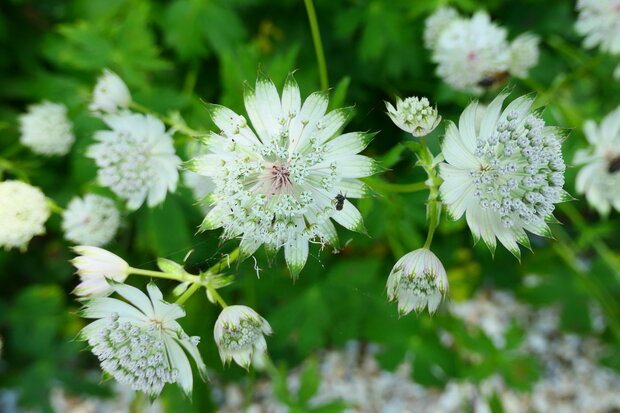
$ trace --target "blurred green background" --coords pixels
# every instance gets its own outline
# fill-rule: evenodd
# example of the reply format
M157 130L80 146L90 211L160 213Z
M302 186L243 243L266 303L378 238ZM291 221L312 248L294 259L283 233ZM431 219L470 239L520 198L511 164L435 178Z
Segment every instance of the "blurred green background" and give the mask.
M358 112L347 130L381 131L366 152L389 170L370 181L378 196L356 202L364 216L370 238L338 228L345 247L337 254L314 247L298 282L291 282L281 253L272 263L258 253L259 280L253 259L232 268L237 282L221 292L228 302L250 305L269 320L276 333L267 341L275 364L292 368L321 348L340 347L352 339L381 344L378 359L385 369L394 369L406 354L415 354L413 379L424 385L440 387L453 377L478 381L499 370L515 388L527 391L539 375L537 362L528 355L494 357L484 333L472 335L447 311L398 318L395 305L386 303L385 282L392 266L401 255L422 245L426 232L424 202L427 192L397 192L388 184L422 182L424 171L414 167L414 154L402 144L411 138L391 124L382 103L397 96L424 95L437 104L444 119L455 120L473 96L455 91L438 79L422 40L425 18L442 2L406 0L315 0L323 39L334 106L355 105ZM2 0L0 16L0 156L10 155L32 182L63 207L75 195L92 191L107 194L95 184L95 164L83 154L103 122L90 116L87 107L96 78L104 67L115 71L127 82L135 101L163 114L178 110L193 129L208 130L213 127L200 99L225 105L243 114L243 82L253 82L259 67L281 87L286 74L294 69L304 96L319 88L319 76L305 8L302 0L38 0ZM531 237L534 252L524 251L521 263L500 247L493 258L482 242L475 246L464 221L441 223L432 248L450 273L450 300L465 300L481 288L496 287L512 290L522 300L537 306L558 303L562 309L562 329L579 334L593 333L587 306L596 300L610 325L599 335L616 357L600 356L606 364L620 368L619 349L620 245L618 213L602 220L582 199L560 207L556 215L564 225L552 225L556 240ZM21 404L49 410L49 390L59 385L74 394L108 395L109 386L100 384L96 359L74 337L84 322L74 314L80 305L70 293L76 283L67 242L63 240L58 214L47 222L47 234L33 239L26 253L0 251L0 333L4 342L0 365L0 387L18 390ZM539 105L546 105L546 122L574 129L563 147L568 164L578 148L586 147L581 127L585 119L599 120L620 103L620 84L613 80L614 58L581 48L581 38L574 32L574 0L462 0L449 2L466 15L483 8L508 29L510 39L527 30L541 35L541 58L528 80L510 82L515 95L537 91ZM160 206L124 214L124 223L110 249L135 267L154 268L156 256L180 260L193 248L186 267L191 270L206 269L235 247L237 242L220 243L217 231L195 234L202 217L189 189L182 186ZM67 104L77 140L69 156L43 159L16 145L19 135L16 118L30 104L45 100ZM207 363L222 381L252 380L261 374L235 367L223 368L212 339L212 329L218 310L199 293L189 299L183 325L188 334L202 336L201 351ZM191 405L176 386L168 386L162 394L163 405L176 412L209 412L215 409L208 383L196 381ZM438 331L451 331L461 349L484 355L484 363L477 363L441 343ZM522 281L527 274L541 274L543 284L527 288ZM443 129L441 125L428 139L437 154ZM576 168L568 168L566 189L573 194ZM162 290L171 291L172 284L157 280ZM179 139L178 152L186 160L187 155ZM490 92L479 99L487 103L496 92ZM445 374L437 376L435 366L440 366ZM142 286L146 279L130 280Z

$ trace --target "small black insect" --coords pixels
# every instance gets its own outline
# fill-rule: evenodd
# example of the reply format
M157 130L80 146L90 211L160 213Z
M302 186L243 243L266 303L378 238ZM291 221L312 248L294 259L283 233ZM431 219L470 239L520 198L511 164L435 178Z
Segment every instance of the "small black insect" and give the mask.
M620 156L618 156L610 160L608 167L608 171L610 174L615 172L620 171Z
M346 198L342 193L339 193L335 198L336 203L335 207L337 211L341 211L342 210L344 205L344 200L345 202Z
M509 71L501 71L499 72L491 73L487 75L478 82L478 86L489 88L498 85L502 83L507 79L509 75Z

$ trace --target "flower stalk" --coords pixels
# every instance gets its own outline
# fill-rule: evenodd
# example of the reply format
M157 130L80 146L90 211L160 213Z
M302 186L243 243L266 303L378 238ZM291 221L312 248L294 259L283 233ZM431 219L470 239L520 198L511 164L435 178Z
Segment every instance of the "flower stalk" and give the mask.
M320 32L318 22L314 5L312 0L304 0L308 16L315 50L319 72L321 88L323 90L327 90L329 86L327 70L326 64Z

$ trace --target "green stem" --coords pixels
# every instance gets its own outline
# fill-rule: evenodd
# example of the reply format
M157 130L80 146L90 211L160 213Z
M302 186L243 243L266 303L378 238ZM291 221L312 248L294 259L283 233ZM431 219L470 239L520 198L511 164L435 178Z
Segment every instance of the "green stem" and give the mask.
M196 284L200 286L200 277L189 274L181 275L163 272L142 269L130 267L128 271L130 275L131 274L147 276L151 277L167 279L184 282L190 282L196 285Z
M427 204L427 219L429 223L427 237L423 248L430 248L436 228L439 224L441 212L441 203L438 199L439 193L439 178L435 167L433 164L433 155L428 146L425 137L420 137L420 146L416 146L416 155L419 161L418 165L422 166L426 173L428 179L423 183L429 188L429 194Z
M214 297L217 302L222 308L226 308L228 306L225 301L220 295L215 288L214 289L211 285L207 285L206 287L210 294Z
M193 284L174 302L179 305L183 305L200 287L200 284Z
M134 102L129 106L139 112L146 114L152 114L169 126L190 137L194 137L198 136L205 135L205 133L195 130L186 125L185 123L179 122L168 116L162 115L154 112L150 110L146 107Z
M314 5L312 0L304 0L310 25L316 55L320 78L321 88L323 90L327 90L329 86L327 70L321 37L318 22Z
M50 198L47 198L47 205L50 211L54 213L62 214L64 212L64 208L60 207L55 201Z

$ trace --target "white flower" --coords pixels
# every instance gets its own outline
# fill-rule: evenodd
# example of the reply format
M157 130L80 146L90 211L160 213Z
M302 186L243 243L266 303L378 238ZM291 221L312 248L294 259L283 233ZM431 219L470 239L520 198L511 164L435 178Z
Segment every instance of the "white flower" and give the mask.
M99 142L90 146L87 151L87 156L95 160L98 167L98 178L101 185L108 187L118 196L127 200L129 209L138 209L146 199L149 207L159 204L165 199L167 191L171 192L176 189L180 159L176 156L171 135L160 120L149 114L145 115L124 112L119 114L105 115L103 119L112 130L98 131L93 138Z
M204 213L208 213L211 209L210 203L200 202L208 195L216 189L215 185L209 177L197 174L191 171L183 171L183 181L186 186L191 189L194 198L197 202L196 203Z
M620 106L606 116L598 126L590 119L584 125L584 133L591 147L580 150L576 153L574 161L576 165L585 165L578 173L576 181L576 188L578 193L585 194L590 204L602 214L607 216L612 206L620 213Z
M396 109L391 103L386 102L388 113L392 121L401 129L412 134L414 136L418 137L427 135L435 129L441 120L441 118L436 108L432 108L427 98L409 97L404 100L397 98L396 102Z
M115 235L120 223L120 214L114 203L111 199L101 196L93 194L87 194L82 198L76 197L72 199L62 214L62 228L65 233L65 238L70 241L79 244L95 246L102 246L108 243Z
M458 12L453 8L449 7L440 7L435 10L435 12L425 20L424 35L424 43L426 48L433 49L436 47L439 37L444 29L453 21L459 18Z
M550 231L545 221L553 221L554 204L572 198L563 190L565 166L561 151L562 131L557 128L546 126L538 113L531 113L532 97L524 96L514 100L502 112L502 106L507 94L499 94L486 109L478 129L476 125L477 102L471 103L460 116L458 128L452 121L447 127L442 152L447 163L440 164L440 176L444 181L440 187L441 196L451 216L455 220L466 214L467 222L476 240L481 237L493 252L497 239L518 258L520 254L517 242L529 247L529 242L524 229L541 236L550 236Z
M427 306L430 313L434 313L448 289L448 280L446 272L439 259L428 248L421 248L406 254L400 258L393 268L388 278L387 285L388 296L391 301L398 300L398 310L401 315L406 315L414 309L418 312L423 311Z
M81 282L76 288L73 293L79 296L87 297L108 295L112 293L113 289L110 285L107 279L113 280L117 282L124 282L128 275L130 267L126 261L114 254L104 249L91 246L77 246L72 248L79 256L70 261L76 267L78 275L80 276Z
M506 38L507 34L505 29L491 22L489 15L484 10L474 14L471 19L461 18L455 18L448 23L441 32L433 49L432 60L438 64L437 73L444 81L456 89L480 93L484 90L479 84L485 77L504 72L509 69L510 57L510 49Z
M177 383L187 395L191 395L193 384L193 376L187 353L193 358L202 377L206 378L206 367L202 360L197 347L200 337L188 337L176 320L186 315L180 305L167 303L163 300L161 291L153 283L147 284L148 296L136 288L125 284L113 283L114 290L128 302L113 298L105 297L95 298L87 302L80 315L86 318L97 319L81 331L80 338L87 341L92 348L92 353L99 358L103 370L114 377L119 383L130 386L134 390L145 392L155 398L167 383Z
M539 56L539 46L540 38L537 36L530 33L526 33L519 36L512 41L510 45L510 59L509 70L512 75L523 78L527 77L529 70L537 64Z
M233 305L223 309L218 318L215 324L214 331L214 338L219 350L220 357L224 363L228 363L232 359L239 365L247 369L254 359L266 354L267 346L264 335L272 335L272 330L268 322L251 308L243 305Z
M575 25L577 32L585 36L584 45L588 48L593 48L598 46L604 51L614 54L620 54L620 1L616 0L577 0L578 19Z
M0 245L7 249L14 248L18 248L25 250L28 242L35 236L45 233L45 229L44 225L50 215L46 197L40 189L19 181L9 180L0 183Z
M105 68L102 75L98 79L95 87L93 93L92 101L89 106L89 109L94 112L114 113L121 109L127 108L131 102L131 96L128 88L121 78L115 73Z
M21 136L20 137L20 142L31 149L34 153L45 155L64 155L68 153L75 139L72 130L72 123L67 117L67 108L62 104L55 103L44 101L42 103L30 106L27 113L20 115L19 119Z
M302 106L298 87L292 75L286 79L281 100L274 84L263 75L259 75L255 90L248 87L245 94L245 105L256 134L249 127L245 118L222 106L212 104L208 107L214 122L221 129L221 133L212 133L203 140L209 153L192 159L187 165L190 170L211 178L216 188L209 198L213 206L200 227L204 230L224 227L223 238L241 238L240 248L244 257L251 255L264 243L271 253L284 246L286 261L293 275L297 275L305 264L308 254L308 242L313 241L337 246L338 238L332 219L351 230L364 231L361 214L348 200L336 201L337 196L352 198L364 197L368 192L367 186L356 178L368 176L378 171L378 167L372 159L356 154L365 148L374 135L354 132L341 135L340 131L351 116L352 108L337 109L325 114L329 99L325 92L317 92L310 95Z

